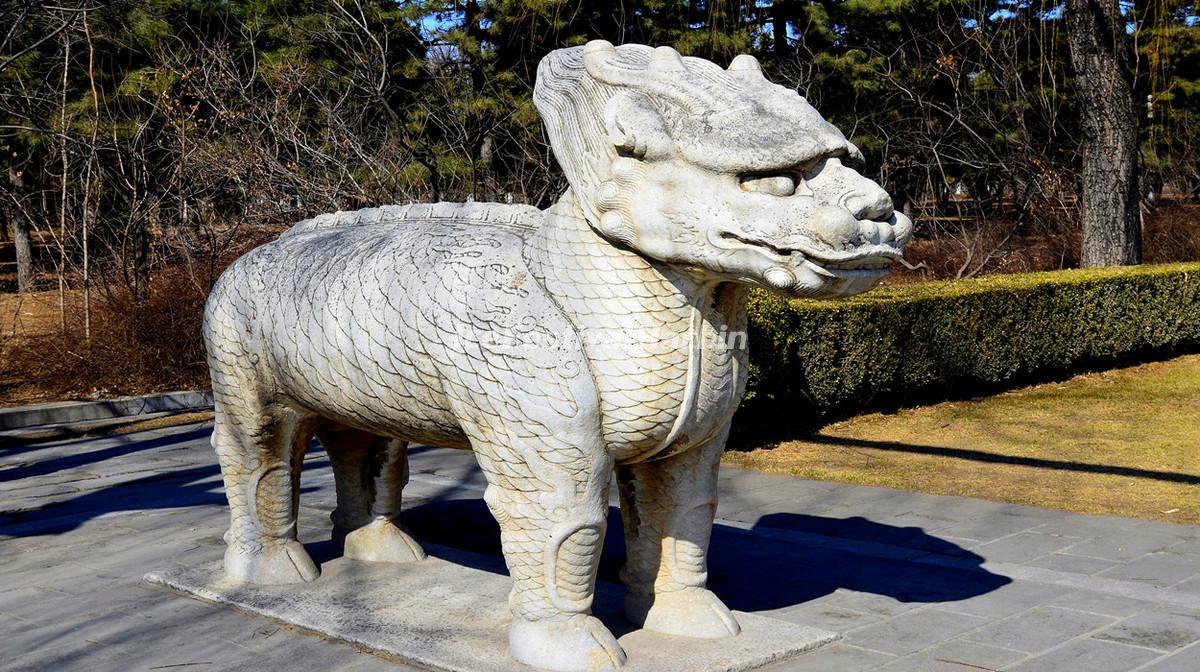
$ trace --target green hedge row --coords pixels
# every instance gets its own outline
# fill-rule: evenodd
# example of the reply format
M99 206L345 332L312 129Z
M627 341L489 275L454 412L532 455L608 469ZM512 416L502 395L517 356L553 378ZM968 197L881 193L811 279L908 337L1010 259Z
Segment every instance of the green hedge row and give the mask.
M751 379L743 416L784 413L810 418L834 412L898 406L926 399L969 394L1112 361L1191 347L1200 342L1200 263L1048 272L881 288L858 297L835 301L786 300L760 291L752 296L750 316Z

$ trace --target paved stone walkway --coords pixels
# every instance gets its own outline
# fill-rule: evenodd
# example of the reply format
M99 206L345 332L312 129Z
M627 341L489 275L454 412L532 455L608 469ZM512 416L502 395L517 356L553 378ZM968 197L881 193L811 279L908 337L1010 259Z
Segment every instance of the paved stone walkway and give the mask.
M794 479L725 468L711 560L710 584L732 607L841 632L843 641L771 668L770 672L886 670L1156 672L1200 671L1200 528L1074 514L967 499ZM0 670L344 670L349 672L407 669L402 665L253 616L192 600L139 582L144 572L183 563L212 562L221 556L226 514L218 469L207 443L209 426L196 425L100 439L72 439L0 449ZM420 540L497 555L496 530L480 499L482 479L468 453L418 448L412 451L413 480L406 492L405 522ZM333 501L332 477L325 455L316 449L305 463L300 534L319 562L334 552L324 535ZM614 512L601 576L613 580L620 561L619 518Z

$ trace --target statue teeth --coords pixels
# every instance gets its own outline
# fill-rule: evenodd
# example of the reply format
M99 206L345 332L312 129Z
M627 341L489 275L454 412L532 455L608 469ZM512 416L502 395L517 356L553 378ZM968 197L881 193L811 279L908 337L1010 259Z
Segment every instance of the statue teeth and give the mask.
M807 269L818 275L829 278L837 278L836 274L825 268L807 259L805 259L803 263Z

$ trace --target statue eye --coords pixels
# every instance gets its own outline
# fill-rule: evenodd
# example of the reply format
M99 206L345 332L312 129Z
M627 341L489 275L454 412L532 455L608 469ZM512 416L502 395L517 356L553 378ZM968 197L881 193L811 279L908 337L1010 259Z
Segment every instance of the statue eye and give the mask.
M741 189L748 192L759 193L782 197L791 196L796 192L799 180L795 175L788 173L783 174L765 175L754 175L742 176L739 181Z

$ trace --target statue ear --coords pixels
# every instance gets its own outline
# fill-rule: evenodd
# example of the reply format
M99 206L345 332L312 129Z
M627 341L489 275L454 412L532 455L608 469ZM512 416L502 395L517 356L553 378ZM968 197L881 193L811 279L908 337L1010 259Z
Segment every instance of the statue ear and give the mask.
M627 91L623 91L615 95L605 107L604 114L606 129L610 140L620 156L628 156L641 160L663 158L670 154L672 146L669 132L663 119L652 103L645 95Z

